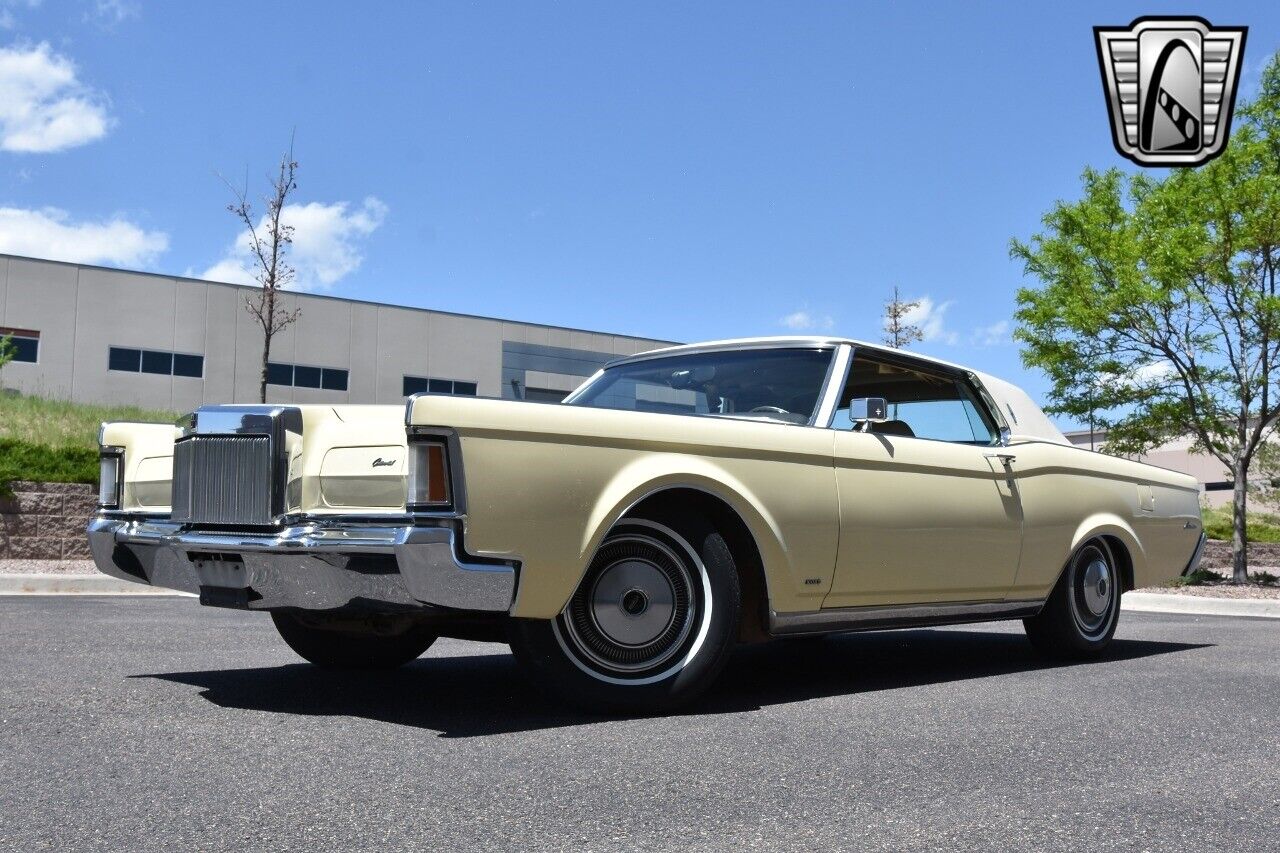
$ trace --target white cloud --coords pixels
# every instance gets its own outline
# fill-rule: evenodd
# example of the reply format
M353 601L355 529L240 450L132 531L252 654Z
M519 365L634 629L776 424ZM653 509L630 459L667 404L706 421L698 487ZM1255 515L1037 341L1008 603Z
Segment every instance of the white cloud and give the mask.
M286 205L282 214L283 223L294 228L293 242L288 254L288 261L296 270L296 279L292 285L295 290L325 290L358 268L362 261L361 243L383 223L388 207L378 199L371 196L366 198L358 208L350 209L348 201L325 204L314 202L303 205ZM225 257L204 271L200 277L211 280L245 284L254 283L250 254L250 241L247 233L241 232Z
M85 13L85 21L95 20L103 26L109 29L129 19L138 17L141 12L140 4L131 0L96 0L92 10Z
M936 303L929 295L903 300L918 304L903 315L903 322L918 327L921 331L925 342L936 340L953 345L959 341L959 335L944 328L945 314L954 302Z
M9 30L14 28L17 24L17 20L12 10L16 8L33 9L37 7L41 4L41 0L0 0L0 29Z
M781 317L778 322L781 326L795 331L822 330L829 330L834 327L835 322L833 317L824 314L820 315L815 314L806 307Z
M65 211L54 208L36 210L15 208L0 208L0 252L73 262L109 264L130 267L147 267L168 247L168 235L159 231L147 231L119 216L100 222L73 222Z
M18 46L0 49L0 149L16 152L52 152L88 143L103 136L111 123L102 96L78 82L75 64L67 57L54 53L47 42L32 47Z
M1006 344L1011 341L1009 332L1011 324L1008 320L1002 320L987 326L982 326L975 329L970 336L970 342L974 345L982 347L988 347Z

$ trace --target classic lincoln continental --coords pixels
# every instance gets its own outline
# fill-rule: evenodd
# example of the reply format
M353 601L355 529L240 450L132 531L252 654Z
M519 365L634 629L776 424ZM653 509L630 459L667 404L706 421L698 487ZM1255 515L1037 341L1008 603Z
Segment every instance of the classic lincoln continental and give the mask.
M674 347L618 359L555 405L424 394L402 406L208 405L172 424L107 423L101 430L101 508L87 530L97 567L118 578L194 593L204 605L268 611L285 642L314 665L335 668L386 668L413 661L440 636L506 641L537 682L577 704L616 710L655 710L685 702L711 684L735 644L791 636L1021 618L1034 648L1054 656L1098 656L1114 636L1123 591L1164 582L1195 567L1203 544L1196 481L1184 474L1072 447L1024 392L1004 381L945 362L845 339L765 338Z

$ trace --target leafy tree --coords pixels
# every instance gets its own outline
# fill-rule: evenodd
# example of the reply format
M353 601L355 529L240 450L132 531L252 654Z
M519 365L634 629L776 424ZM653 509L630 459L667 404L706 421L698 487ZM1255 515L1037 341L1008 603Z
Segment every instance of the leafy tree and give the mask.
M245 308L262 330L263 340L260 380L260 402L266 403L269 358L273 337L300 318L301 310L297 308L287 309L281 294L295 278L295 270L287 261L288 247L292 244L294 228L282 220L289 195L297 189L296 178L298 163L293 159L292 144L289 152L282 157L276 176L270 177L270 192L264 197L265 213L260 222L255 222L255 214L246 189L232 189L237 201L226 208L245 226L258 291L245 297Z
M882 340L887 344L895 348L904 348L912 343L924 340L923 332L918 326L911 323L907 319L915 309L919 307L919 301L907 301L900 298L899 289L895 284L892 299L885 303L883 322L884 334Z
M1010 252L1042 286L1019 290L1016 337L1023 345L1023 363L1045 370L1052 382L1050 411L1079 417L1096 408L1098 425L1108 430L1107 451L1124 454L1142 453L1175 437L1192 435L1196 448L1217 458L1233 477L1233 577L1238 582L1247 581L1247 472L1280 419L1280 306L1276 278L1280 265L1280 54L1269 62L1258 99L1242 108L1228 148L1220 158L1198 169L1175 169L1163 177L1086 169L1080 200L1058 203L1043 218L1044 230L1025 242L1014 239Z
M11 335L0 336L0 371L16 356L16 347L12 344Z

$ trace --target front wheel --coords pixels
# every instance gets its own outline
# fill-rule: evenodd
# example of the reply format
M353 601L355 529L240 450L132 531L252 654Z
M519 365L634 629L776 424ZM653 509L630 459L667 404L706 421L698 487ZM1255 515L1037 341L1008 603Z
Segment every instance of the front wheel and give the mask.
M271 616L280 635L293 651L308 661L323 668L347 670L376 670L396 668L419 657L438 638L435 634L402 617L354 619L327 615L273 611Z
M646 712L664 710L689 701L709 686L724 664L738 632L740 591L735 563L723 537L700 517L661 520L624 519L606 537L565 610L554 620L516 619L510 627L513 651L535 681L562 698L589 709L616 712Z
M1121 594L1120 579L1115 558L1109 546L1101 539L1092 539L1081 546L1073 555L1042 611L1035 616L1024 620L1026 632L1034 647L1042 653L1058 658L1083 658L1099 655L1110 642L1118 624Z

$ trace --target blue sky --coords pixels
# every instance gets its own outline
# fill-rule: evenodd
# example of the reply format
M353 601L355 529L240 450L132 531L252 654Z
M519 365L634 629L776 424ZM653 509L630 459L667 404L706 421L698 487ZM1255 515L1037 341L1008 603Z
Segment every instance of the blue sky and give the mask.
M1249 25L1243 92L1255 91L1261 63L1280 46L1280 15L1274 4L1219 4L1195 9L1116 3L1046 5L551 3L163 3L140 0L0 0L0 250L174 273L234 277L240 263L223 175L257 192L296 128L300 278L311 289L338 295L679 340L811 331L878 339L882 304L895 284L909 297L926 299L930 339L917 349L1009 377L1039 395L1046 382L1022 368L1007 334L1022 273L1008 257L1009 237L1029 235L1055 198L1074 196L1083 166L1127 166L1111 146L1091 32L1094 24L1122 25L1141 14L1198 12L1215 23Z

